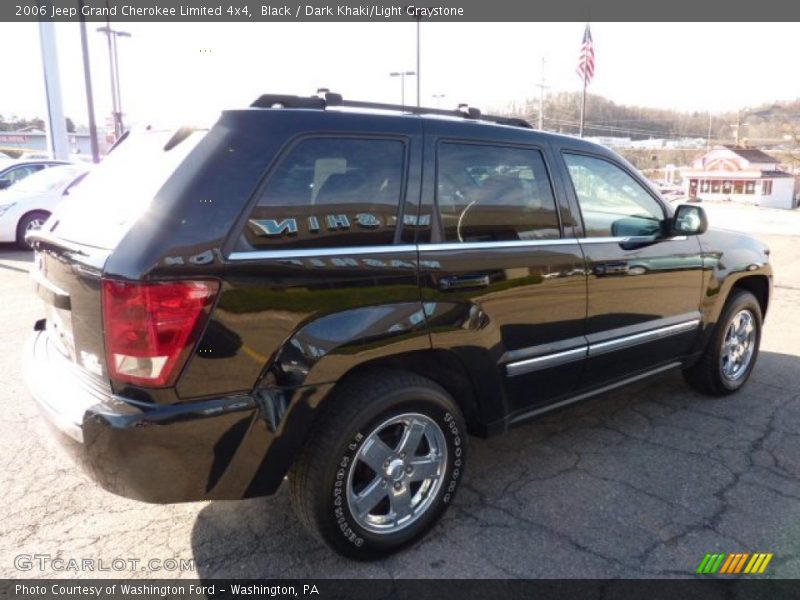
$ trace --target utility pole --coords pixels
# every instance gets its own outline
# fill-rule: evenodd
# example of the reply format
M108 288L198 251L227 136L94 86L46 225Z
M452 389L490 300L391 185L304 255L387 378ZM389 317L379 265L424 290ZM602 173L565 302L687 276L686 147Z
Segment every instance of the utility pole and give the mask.
M63 109L54 23L42 20L39 24L39 28L47 107L47 125L46 129L48 150L54 159L66 160L69 156L69 147L65 117Z
M737 109L737 121L735 125L735 143L737 147L740 145L740 139L741 117L741 111Z
M119 68L117 54L117 37L132 37L129 32L121 31L112 29L109 22L108 26L97 28L98 32L106 34L108 47L112 100L112 107L114 120L115 138L119 138L124 131L122 116L122 111L119 78Z
M417 78L416 83L417 83L416 88L417 95L416 96L416 103L417 107L421 107L421 51L420 30L421 16L417 16L416 21L416 74Z
M541 68L540 83L535 87L538 87L540 91L539 100L538 130L544 130L544 94L547 87L545 84L545 74L546 56L543 56L541 60Z
M84 4L84 0L80 0L79 4L81 9L80 26L80 30L82 53L85 86L90 140L93 163L99 163L99 151L97 135L96 119L95 116L90 64L88 48L88 40L86 28L86 24L82 9Z
M712 127L712 114L709 110L708 120L708 124L707 143L706 150L709 151L710 149L710 142Z
M401 105L404 109L405 103L405 76L412 76L416 74L415 71L399 71L397 72L391 72L389 77L400 77L401 85Z

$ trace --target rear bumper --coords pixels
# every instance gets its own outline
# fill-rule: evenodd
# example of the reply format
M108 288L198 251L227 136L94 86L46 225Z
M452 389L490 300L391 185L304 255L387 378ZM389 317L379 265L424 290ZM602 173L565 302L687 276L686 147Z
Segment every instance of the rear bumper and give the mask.
M75 461L104 488L119 495L148 502L165 503L200 500L233 499L273 493L279 486L290 463L279 449L285 444L275 442L286 436L276 436L254 395L241 395L167 406L144 403L114 395L100 384L93 382L57 350L44 331L34 333L26 345L23 363L26 383L43 414Z

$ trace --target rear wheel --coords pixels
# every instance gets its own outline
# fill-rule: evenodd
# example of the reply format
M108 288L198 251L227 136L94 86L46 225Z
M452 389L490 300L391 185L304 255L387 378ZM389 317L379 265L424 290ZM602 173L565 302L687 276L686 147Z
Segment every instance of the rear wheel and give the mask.
M23 216L18 225L17 232L17 245L24 249L31 249L31 245L25 241L25 234L30 231L41 228L50 215L48 212L42 211L34 211Z
M344 382L335 394L290 473L293 502L299 518L311 532L341 554L359 559L374 559L393 552L417 540L434 525L453 498L464 469L465 453L465 428L461 414L449 394L432 381L414 374L394 371L377 371L368 376Z
M752 293L744 290L733 290L720 317L710 341L698 363L684 371L685 378L693 387L705 393L718 396L730 394L741 388L748 380L755 365L760 345L762 322L762 315L759 302Z

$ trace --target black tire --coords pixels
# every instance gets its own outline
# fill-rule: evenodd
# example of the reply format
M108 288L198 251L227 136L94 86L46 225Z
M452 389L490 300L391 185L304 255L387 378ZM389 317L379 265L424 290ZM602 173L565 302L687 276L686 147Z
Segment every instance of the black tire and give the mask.
M713 396L725 396L738 391L748 380L756 363L760 346L763 317L759 302L753 294L745 290L734 289L731 293L702 356L696 364L683 371L685 379L697 390ZM732 322L743 311L747 311L753 316L754 338L752 344L752 354L746 366L732 378L725 376L723 368L723 346Z
M296 460L289 475L294 508L300 520L310 532L340 554L360 560L372 560L395 552L419 539L436 523L452 500L463 474L466 457L466 428L460 411L450 395L437 384L416 374L390 370L376 370L340 383L315 426L304 449ZM367 468L360 452L375 446L375 435L403 427L401 423L381 430L388 421L410 417L410 424L428 424L418 448L428 448L430 429L446 449L446 459L440 447L438 475L418 485L410 481L414 466L394 463L401 460L397 454L383 473ZM351 507L351 477L355 491L356 473L385 488L384 482L389 482L384 499L373 510L378 513L384 505L388 511L386 517L368 515L359 521ZM424 485L428 495L416 504L418 514L403 517L411 522L401 526L399 521L384 526L394 529L378 532L369 530L371 523L362 524L365 519L392 519L395 498L422 498ZM396 447L390 439L384 447L396 453L401 446L401 438ZM438 456L432 443L428 449L428 456ZM423 421L415 421L413 415L422 415ZM413 452L421 460L429 459ZM402 481L396 481L398 469ZM412 432L409 425L404 431Z
M25 214L18 223L17 232L17 239L16 237L17 246L23 249L30 250L31 246L25 241L25 234L32 224L38 221L45 222L50 215L51 214L45 211L35 211Z

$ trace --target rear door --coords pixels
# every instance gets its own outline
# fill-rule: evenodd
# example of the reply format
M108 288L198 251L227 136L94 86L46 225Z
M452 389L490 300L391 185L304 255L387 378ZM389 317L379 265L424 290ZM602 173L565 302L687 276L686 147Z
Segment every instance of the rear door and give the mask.
M359 360L381 356L383 347L391 344L394 352L430 349L419 296L416 265L416 246L401 239L405 200L416 206L420 182L421 141L419 120L395 118L374 119L321 110L302 119L306 127L317 125L288 143L258 191L225 269L226 285L213 317L221 330L236 332L249 360L206 360L193 363L180 383L181 396L193 396L213 389L230 390L244 382L251 385L266 363L272 363L270 374L276 385L289 387L332 382Z
M698 237L672 236L667 233L669 212L657 197L628 166L609 157L565 150L562 155L574 197L582 215L583 232L581 243L586 257L588 276L588 309L586 334L589 345L589 354L582 385L590 387L675 363L686 353L699 332L702 277L702 262Z
M480 136L487 126L460 124L456 130L450 122L426 122L425 180L421 214L434 213L430 239L419 244L422 293L434 348L447 348L458 354L485 395L498 399L484 417L488 422L510 414L522 415L575 389L586 353L583 331L586 306L583 259L577 240L571 236L572 218L566 205L558 203L562 191L551 181L546 141L538 143L531 131L500 130L499 139ZM475 131L475 137L465 136L463 131Z

